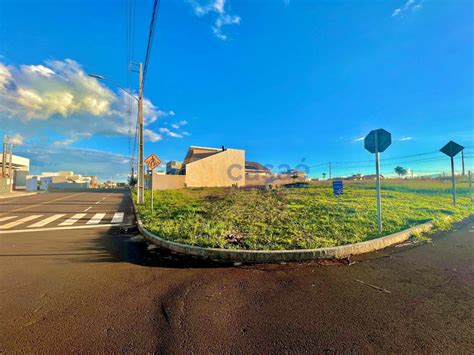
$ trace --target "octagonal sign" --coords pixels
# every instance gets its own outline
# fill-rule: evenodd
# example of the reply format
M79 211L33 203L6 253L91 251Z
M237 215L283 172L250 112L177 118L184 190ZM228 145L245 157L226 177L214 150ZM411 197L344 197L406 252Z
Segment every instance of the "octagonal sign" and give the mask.
M439 150L450 157L453 157L458 154L458 153L464 149L464 147L452 141L450 141L444 146Z
M364 145L365 149L372 153L380 152L380 153L385 151L391 144L391 133L383 129L372 130L365 138L364 141Z

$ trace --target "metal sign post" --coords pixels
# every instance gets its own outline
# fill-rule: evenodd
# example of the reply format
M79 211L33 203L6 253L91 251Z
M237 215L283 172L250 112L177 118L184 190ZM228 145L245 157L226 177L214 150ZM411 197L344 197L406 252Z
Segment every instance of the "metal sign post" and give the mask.
M154 199L153 182L153 170L155 169L151 169L150 187L151 191L151 209L153 215L154 209Z
M375 155L376 175L376 192L377 198L378 226L378 232L381 233L382 231L382 220L381 213L382 215L381 206L381 194L380 173L380 155L378 151L376 151Z
M469 190L470 200L472 203L473 198L472 197L472 172L470 171L468 171L468 182Z
M453 206L456 206L456 194L455 181L454 160L454 156L456 155L464 149L464 147L452 141L450 141L444 146L440 149L440 151L450 157L451 161L451 166L452 184Z
M364 148L370 152L375 154L376 176L376 190L377 200L378 222L378 232L381 233L382 231L382 222L381 199L380 169L380 153L384 152L391 144L391 134L383 129L372 130L365 138L364 141Z
M150 180L151 198L151 210L153 214L154 203L153 198L154 198L153 185L153 171L160 163L161 165L161 160L154 154L152 153L144 160L151 172Z

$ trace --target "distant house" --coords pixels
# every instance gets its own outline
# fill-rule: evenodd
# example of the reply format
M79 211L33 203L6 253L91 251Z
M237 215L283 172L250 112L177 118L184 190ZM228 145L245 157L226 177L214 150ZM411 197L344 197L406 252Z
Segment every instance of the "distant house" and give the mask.
M371 174L369 175L363 175L361 179L364 180L375 180L376 178L376 174ZM380 175L381 180L386 178L382 175Z
M166 165L166 174L169 175L179 175L181 171L183 166L182 162L176 161L168 161Z
M245 151L236 149L215 148L191 146L188 150L186 155L182 163L174 162L167 167L167 175L161 175L153 174L153 189L176 189L188 187L210 187L245 186Z
M305 181L306 178L304 172L293 170L280 174L275 174L268 168L257 162L245 161L245 150L234 149L190 146L182 162L176 161L171 161L166 164L166 175L154 173L152 178L148 176L145 185L148 189L152 185L154 190L208 187L226 187L235 186L239 187L248 186L263 186L270 185L274 186L288 184L300 181Z
M257 162L252 162L246 161L245 164L245 172L249 174L266 175L271 175L272 173L270 169Z

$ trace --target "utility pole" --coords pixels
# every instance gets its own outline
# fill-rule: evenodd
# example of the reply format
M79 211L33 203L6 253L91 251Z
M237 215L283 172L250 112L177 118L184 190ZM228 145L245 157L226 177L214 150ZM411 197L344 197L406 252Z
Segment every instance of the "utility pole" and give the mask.
M328 168L329 176L329 180L331 180L331 162L328 162Z
M7 155L7 138L5 134L4 137L3 143L2 160L2 177L6 177L6 173Z
M464 148L461 152L462 164L462 175L463 177L465 176L465 172L464 157Z
M10 141L10 147L9 164L9 172L10 188L10 192L14 191L13 190L13 176L12 165L13 141Z
M138 110L138 165L137 198L137 203L141 205L144 201L144 144L143 109L143 81L142 62L139 65L139 87Z

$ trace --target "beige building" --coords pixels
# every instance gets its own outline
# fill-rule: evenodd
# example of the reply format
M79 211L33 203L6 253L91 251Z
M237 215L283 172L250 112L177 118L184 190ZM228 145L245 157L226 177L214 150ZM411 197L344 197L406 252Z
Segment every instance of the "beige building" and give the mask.
M154 190L176 189L188 187L220 187L241 186L245 186L245 151L236 149L214 148L191 146L188 151L182 163L173 161L169 168L166 175L153 174L153 179L152 184Z
M183 188L216 187L226 187L263 186L270 185L275 186L292 183L298 181L304 181L305 177L293 174L273 174L270 169L256 162L249 162L245 161L245 151L237 149L214 148L191 146L182 162L174 161L168 162L166 175L154 173L152 181L150 175L147 176L146 187L150 188L151 182L154 190L178 189Z

